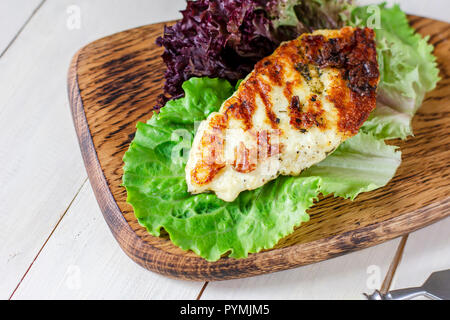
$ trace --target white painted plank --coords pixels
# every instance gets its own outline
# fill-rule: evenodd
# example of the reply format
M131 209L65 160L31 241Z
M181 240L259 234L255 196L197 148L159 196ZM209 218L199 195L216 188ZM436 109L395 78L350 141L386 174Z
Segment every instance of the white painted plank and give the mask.
M0 54L5 50L27 21L33 13L36 8L38 7L42 0L2 0L0 3Z
M419 286L423 284L428 277L435 271L450 269L450 217L410 234L407 241L401 261L396 271L390 290Z
M71 207L51 238L31 268L28 274L14 295L12 299L195 299L204 283L170 279L148 271L135 263L121 250L104 221L93 194L90 184L86 183Z
M71 57L81 46L100 37L129 28L163 20L175 19L179 16L177 9L185 5L182 0L157 2L144 0L122 1L99 0L93 1L47 0L37 12L0 60L0 162L2 166L0 173L0 202L0 299L8 298L17 285L86 177L69 110L66 87L66 76ZM81 29L71 29L67 28L68 8L75 3L80 7Z
M448 13L450 12L450 1L446 0L426 0L428 1L420 0L359 0L358 3L364 5L376 3L386 2L390 5L395 3L399 4L401 9L409 14L435 19L443 21L450 22L450 17Z
M371 293L380 287L394 255L400 240L396 239L377 246L366 249L343 256L299 268L272 274L264 275L246 279L209 283L200 299L223 299L227 300L244 299L274 299L278 300L301 299L364 299L362 293Z

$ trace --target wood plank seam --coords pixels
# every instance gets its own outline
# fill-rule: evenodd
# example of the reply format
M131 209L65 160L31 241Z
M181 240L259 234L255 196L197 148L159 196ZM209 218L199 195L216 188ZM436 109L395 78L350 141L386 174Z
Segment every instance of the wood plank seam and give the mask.
M52 236L66 214L72 205L85 184L88 180L88 178L85 178L85 179L79 188L63 213L52 230L39 250L34 258L17 285L11 294L8 300L11 300L21 284L27 275L33 265L38 258L40 254Z
M47 0L42 0L40 4L35 8L29 17L8 44L5 49L1 52L0 57L1 59L3 56L8 50L22 32L31 20L39 10L46 1Z

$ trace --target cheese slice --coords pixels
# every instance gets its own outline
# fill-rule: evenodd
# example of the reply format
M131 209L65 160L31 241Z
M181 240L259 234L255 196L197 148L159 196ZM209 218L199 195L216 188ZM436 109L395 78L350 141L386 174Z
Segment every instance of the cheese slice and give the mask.
M297 39L281 44L272 55L257 63L254 70L246 77L232 97L225 101L218 112L213 113L201 123L196 133L185 170L188 189L193 194L211 191L224 201L233 201L242 191L255 189L276 178L280 175L298 175L305 169L321 161L345 140L356 134L376 104L376 92L379 76L373 29L345 27L339 30L319 30L311 34L303 34Z

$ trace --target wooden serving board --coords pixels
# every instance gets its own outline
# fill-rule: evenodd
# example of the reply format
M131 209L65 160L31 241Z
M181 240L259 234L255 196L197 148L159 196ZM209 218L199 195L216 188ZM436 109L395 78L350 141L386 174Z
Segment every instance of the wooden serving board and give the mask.
M322 199L308 211L311 216L310 221L301 225L294 233L284 238L273 249L250 255L245 259L223 258L216 262L210 263L191 252L186 252L173 245L168 238L151 236L137 221L130 205L126 203L126 191L121 185L123 163L122 158L134 135L136 122L150 119L157 96L162 93L164 65L160 56L163 50L154 44L155 39L163 33L163 23L150 25L122 32L93 42L76 53L70 67L68 79L69 98L75 126L90 181L105 219L115 237L124 251L137 263L150 270L173 277L196 280L219 280L251 276L293 268L327 259L384 242L428 225L450 215L450 186L449 182L450 136L449 116L450 112L450 24L418 17L410 17L410 22L421 35L430 35L430 42L434 44L442 79L435 90L429 94L413 121L415 136L403 141L394 141L403 151L403 161L393 180L383 188L362 194L354 201L330 197Z

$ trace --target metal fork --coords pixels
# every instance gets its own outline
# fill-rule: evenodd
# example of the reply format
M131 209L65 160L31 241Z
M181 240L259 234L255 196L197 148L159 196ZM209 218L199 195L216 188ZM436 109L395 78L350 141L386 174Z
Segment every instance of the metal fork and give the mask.
M364 294L368 300L405 300L420 296L424 296L431 299L436 300L450 300L450 269L432 273L422 286L418 287L409 288L401 289L390 291L384 294L377 290L373 294L369 295L365 293Z

